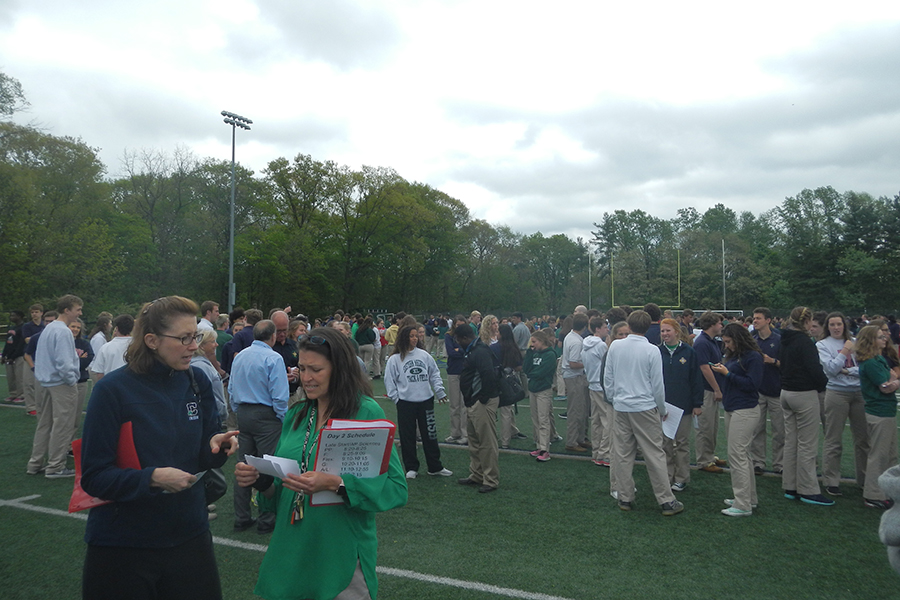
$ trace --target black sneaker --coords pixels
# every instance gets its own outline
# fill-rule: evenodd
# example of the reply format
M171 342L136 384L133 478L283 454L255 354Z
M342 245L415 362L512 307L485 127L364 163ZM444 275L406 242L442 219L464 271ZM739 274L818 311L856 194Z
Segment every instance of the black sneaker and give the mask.
M558 415L560 419L567 419L567 412L563 412Z
M233 528L234 532L242 532L247 530L256 525L257 521L256 519L252 519L242 523L235 522Z
M631 502L622 501L618 501L618 508L623 511L631 511L633 508L633 503Z
M828 498L820 494L814 495L801 495L800 498L803 503L821 506L831 506L835 504L835 501Z
M661 505L662 513L663 516L673 516L679 513L684 511L684 504L677 500L673 500L675 501L668 502Z
M754 466L754 471L755 475L760 476L764 474L764 470L762 467L758 466L756 466L755 468Z
M839 487L835 486L828 486L827 488L826 486L826 491L829 495L834 496L842 496L842 493Z
M879 509L886 510L891 508L895 503L891 500L884 500L868 499L864 499L864 504L866 507Z
M798 500L800 499L800 495L798 494L796 490L784 490L784 496L786 499L793 500Z

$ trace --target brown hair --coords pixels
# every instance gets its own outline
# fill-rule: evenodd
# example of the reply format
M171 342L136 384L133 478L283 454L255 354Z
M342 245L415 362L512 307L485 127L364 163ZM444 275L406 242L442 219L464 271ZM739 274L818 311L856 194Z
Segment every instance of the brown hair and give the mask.
M372 386L360 367L355 351L348 338L334 328L318 327L298 339L298 351L310 351L320 354L330 362L332 368L328 388L329 418L342 419L352 418L359 410L363 396L373 397ZM296 430L305 419L311 403L309 399L303 399L303 405L297 414L292 427ZM320 420L326 415L319 415Z
M154 351L147 346L144 340L145 335L152 333L158 335L164 334L169 330L173 319L185 315L195 318L198 310L196 303L189 299L178 296L167 296L144 304L132 330L132 341L127 350L125 358L129 368L136 373L143 374L149 373L158 359Z

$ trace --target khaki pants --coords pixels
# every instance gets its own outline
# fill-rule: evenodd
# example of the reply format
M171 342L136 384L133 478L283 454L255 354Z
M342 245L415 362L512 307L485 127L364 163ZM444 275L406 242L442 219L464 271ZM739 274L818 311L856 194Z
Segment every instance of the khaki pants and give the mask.
M760 418L760 408L756 407L731 411L725 411L725 423L727 434L728 461L731 472L732 485L734 496L734 502L733 507L739 510L748 511L758 502L757 497L753 462L750 455L750 447L753 436Z
M556 395L561 396L566 396L566 389L565 380L562 375L562 359L558 357L557 362L557 367L555 375L555 381Z
M73 441L79 437L78 433L82 412L83 414L85 400L87 396L87 390L88 384L87 381L76 384L76 386L78 395L76 409L75 407L74 425L70 442Z
M692 411L686 411L682 417L676 432L675 439L664 437L664 450L666 454L668 475L670 482L689 483L690 479L690 452L689 439L693 421Z
M698 417L699 427L695 439L695 449L698 468L714 464L719 422L719 412L720 402L715 400L715 393L711 391L704 391L702 414Z
M798 392L782 390L781 395L782 406L785 420L785 434L784 467L782 481L782 489L796 491L802 495L816 495L821 493L816 473L820 425L820 409L818 394L815 390Z
M370 370L375 374L380 374L380 370L375 367L372 363L375 355L375 349L373 344L365 344L359 346L359 356L365 367L367 374Z
M567 433L565 442L567 447L574 447L585 441L587 433L587 423L589 408L589 400L587 396L587 389L586 378L584 374L569 378L565 378L565 382L567 402Z
M846 392L827 389L825 399L825 433L823 449L823 482L826 487L838 486L841 478L842 438L846 422L849 417L854 446L855 474L857 486L864 487L866 480L866 467L869 452L868 429L864 400L860 391Z
M8 389L8 396L12 398L22 398L24 393L23 366L25 363L24 358L20 357L10 363L6 364L6 369Z
M759 394L760 419L754 432L751 444L751 454L754 467L766 468L767 428L767 414L771 429L772 451L772 466L775 471L783 470L784 434L784 417L780 397L775 397Z
M520 432L516 425L515 418L515 412L516 408L513 404L499 408L500 418L500 446L508 446L511 438Z
M41 391L37 388L41 387L36 382L33 369L25 363L23 370L23 381L24 401L25 410L29 412L37 410L37 401L36 394Z
M470 478L474 481L493 487L499 487L499 453L496 430L496 420L499 403L499 397L493 397L486 404L476 400L474 405L467 408L467 434L470 459Z
M450 436L453 438L466 440L467 436L467 411L461 393L459 380L461 375L455 374L451 374L447 376L448 381L447 390L449 402L450 416Z
M898 438L896 417L878 417L870 414L866 414L868 437L870 445L866 470L866 481L863 493L864 498L875 500L887 500L887 497L878 485L878 477L885 471L898 463Z
M591 434L592 456L594 460L610 461L611 434L614 410L611 404L606 401L603 390L589 390L591 406Z
M530 408L536 449L542 451L549 451L553 419L552 410L552 403L553 393L552 388L537 392L529 392Z
M67 452L70 448L75 421L76 406L78 401L78 391L76 386L64 385L45 387L37 385L36 390L39 394L38 422L33 442L32 454L28 464L28 472L37 472L43 464L44 456L48 456L45 473L57 473L66 467Z
M380 369L383 374L385 372L386 362L389 357L393 354L393 345L383 345L381 348L379 357L380 365Z
M668 480L665 454L662 449L663 439L661 421L658 410L654 408L648 411L636 412L614 412L613 437L614 435L612 468L615 472L615 481L619 501L630 502L634 500L634 489L633 470L637 446L642 451L653 491L657 504L669 503L675 499Z

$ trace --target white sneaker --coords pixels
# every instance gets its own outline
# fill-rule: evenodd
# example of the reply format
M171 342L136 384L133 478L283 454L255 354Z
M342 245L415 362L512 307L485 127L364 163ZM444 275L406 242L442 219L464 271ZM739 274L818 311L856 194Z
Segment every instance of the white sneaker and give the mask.
M64 468L60 471L51 473L49 472L45 472L45 478L49 479L66 478L75 476L75 470L67 468Z
M418 476L418 472L414 470L408 470L406 474L406 479L414 479Z
M732 507L734 504L735 500L733 499L724 499L723 503L727 506ZM758 504L751 504L751 509L756 509L758 506Z
M428 475L435 476L439 476L448 477L453 475L453 472L443 467L440 471L436 472L428 472Z
M721 509L721 513L726 516L735 517L744 517L752 515L752 511L746 511L737 509L733 507L730 507L722 510Z

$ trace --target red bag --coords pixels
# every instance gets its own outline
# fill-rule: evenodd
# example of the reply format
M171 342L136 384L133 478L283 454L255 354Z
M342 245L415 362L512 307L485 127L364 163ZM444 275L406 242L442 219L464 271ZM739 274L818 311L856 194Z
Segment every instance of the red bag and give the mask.
M82 470L81 463L81 438L72 442L76 475L75 475L73 492L70 501L68 512L72 513L110 503L110 500L104 500L90 496L84 491L81 485ZM116 457L116 466L122 468L141 469L133 438L132 421L121 424Z

